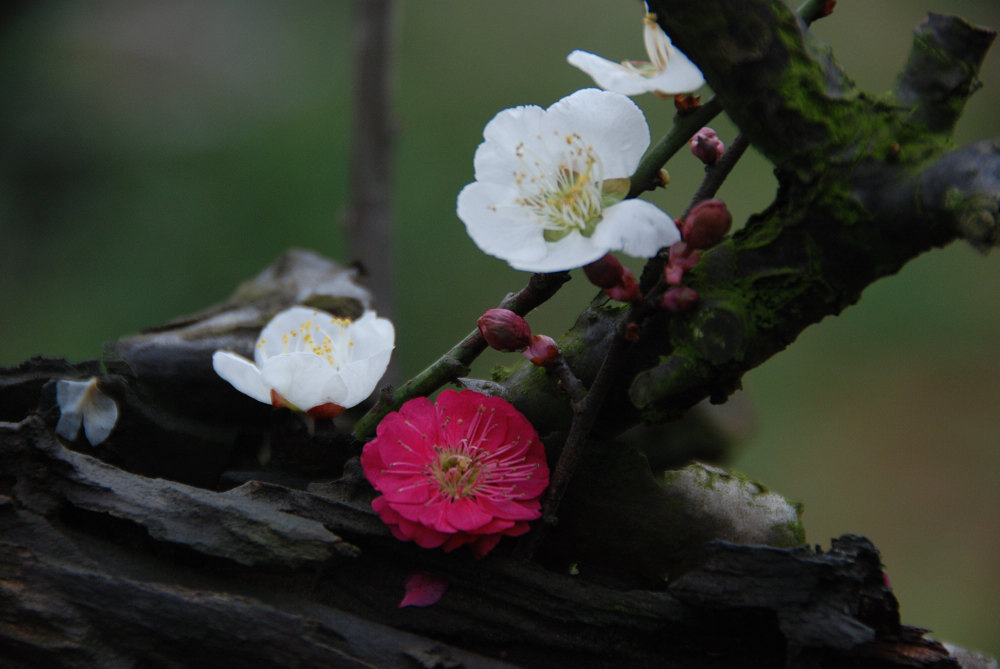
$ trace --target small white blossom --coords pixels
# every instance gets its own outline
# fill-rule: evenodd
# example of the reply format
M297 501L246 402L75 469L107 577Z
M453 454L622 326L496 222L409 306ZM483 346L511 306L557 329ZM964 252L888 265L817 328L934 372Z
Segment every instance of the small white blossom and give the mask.
M630 99L616 93L584 88L548 107L522 106L501 111L486 126L474 159L475 181L467 185L458 195L457 212L472 239L482 251L507 261L515 269L537 272L552 272L580 267L618 249L631 256L650 257L681 239L671 218L652 203L636 199L623 199L629 190L629 180L649 143L649 132L642 112Z
M693 92L705 83L702 73L681 51L674 47L670 39L657 23L655 14L647 13L643 19L644 26L643 35L649 61L625 61L617 63L585 51L576 50L569 54L567 61L593 78L596 84L604 89L626 95L635 95L651 92L664 96Z
M98 378L92 377L86 381L58 380L56 387L56 395L61 414L55 430L58 435L72 442L77 438L82 423L86 438L90 444L97 445L106 440L115 426L118 418L118 409L116 403L98 388Z
M213 356L213 366L216 372L238 390L259 401L306 412L314 417L332 417L366 399L373 391L386 370L394 347L394 329L392 323L370 311L354 321L307 307L297 306L277 314L262 331L255 347L255 358L253 362L233 352L217 351Z

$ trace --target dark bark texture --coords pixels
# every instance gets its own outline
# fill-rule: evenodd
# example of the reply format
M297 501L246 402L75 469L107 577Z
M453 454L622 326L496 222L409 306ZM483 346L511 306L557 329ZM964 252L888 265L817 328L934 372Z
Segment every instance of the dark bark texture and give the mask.
M34 359L0 373L0 637L2 666L18 667L664 667L958 667L945 648L900 622L896 600L883 578L878 552L868 540L851 535L836 539L830 549L736 545L686 531L684 540L698 547L669 581L649 575L659 564L658 552L678 549L677 542L658 543L656 527L600 532L621 519L572 516L595 493L587 479L574 479L564 520L584 528L611 558L604 561L592 545L574 576L563 558L588 537L559 528L538 562L512 559L513 540L478 561L462 550L447 554L396 541L370 508L374 492L359 471L360 442L322 422L311 433L294 415L252 402L217 384L210 355L223 341L240 350L253 340L251 323L302 297L298 281L303 275L335 292L306 299L350 310L367 299L341 267L297 251L287 255L216 308L107 346L108 374L94 361L75 365L55 359ZM82 436L71 444L56 437L55 380L95 375L120 408L120 420L108 441L92 448ZM450 582L444 597L431 607L398 609L406 576L415 570L437 573ZM653 569L642 569L641 555L623 559L621 553L652 555ZM702 453L717 443L700 428ZM636 454L631 462L649 475L649 461ZM153 391L169 382L169 396Z

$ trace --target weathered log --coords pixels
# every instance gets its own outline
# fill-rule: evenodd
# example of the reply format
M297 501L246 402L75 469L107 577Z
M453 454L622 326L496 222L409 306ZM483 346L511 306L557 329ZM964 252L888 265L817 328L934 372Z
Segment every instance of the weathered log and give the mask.
M958 667L943 646L900 624L897 603L884 579L876 549L863 537L842 537L826 552L806 547L786 549L713 543L704 564L669 584L605 584L497 555L476 562L467 554L424 550L394 540L369 507L372 492L350 465L342 478L301 490L254 481L221 493L127 472L62 446L39 416L0 425L0 462L3 484L0 506L0 654L14 667L173 666L379 666L570 666L780 667L787 666ZM416 569L445 575L450 587L440 602L427 609L397 609L405 576Z

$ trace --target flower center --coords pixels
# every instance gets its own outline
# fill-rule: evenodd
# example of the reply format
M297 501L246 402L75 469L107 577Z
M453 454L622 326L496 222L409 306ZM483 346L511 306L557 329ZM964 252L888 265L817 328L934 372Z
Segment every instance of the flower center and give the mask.
M532 211L543 228L543 233L546 241L556 241L575 231L587 237L591 236L602 217L603 212L601 171L600 163L591 146L586 145L577 133L565 134L566 147L555 170L549 173L543 169L544 161L536 160L529 165L526 154L526 148L523 142L516 147L516 154L525 169L515 173L515 181L521 193L514 203Z
M481 480L482 469L475 452L470 454L448 450L442 450L437 461L431 464L431 473L441 493L451 500L473 496Z
M337 370L352 359L351 352L355 343L347 336L347 329L352 321L346 318L330 317L328 323L325 317L320 324L312 319L305 320L295 328L281 335L282 354L308 352L319 356ZM257 345L262 348L266 343L263 337Z

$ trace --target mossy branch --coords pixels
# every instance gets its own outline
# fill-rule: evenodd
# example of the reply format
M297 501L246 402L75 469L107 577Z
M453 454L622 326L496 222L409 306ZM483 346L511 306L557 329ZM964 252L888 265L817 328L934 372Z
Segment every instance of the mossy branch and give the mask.
M968 39L938 38L935 54L939 67L919 67L920 57L911 58L896 95L908 104L895 107L858 92L827 51L820 48L804 26L783 3L760 0L742 3L659 0L650 4L673 39L702 69L721 102L749 141L774 163L779 182L778 198L765 213L752 217L730 240L708 252L685 279L703 298L696 309L682 315L659 313L645 323L640 337L623 362L621 386L611 392L600 421L605 430L622 429L640 420L670 420L706 396L720 401L739 386L742 375L788 345L807 326L856 302L864 288L926 251L963 237L982 250L996 244L1000 227L1000 150L995 142L984 141L963 149L951 150L948 135L968 96L975 90L976 75L994 33L952 17L932 17L915 37L914 51L925 50L929 35L966 35ZM560 342L574 371L589 385L625 314L599 298ZM524 412L553 390L550 381L524 368L513 370L505 382L509 398ZM565 430L566 414L548 409L530 416L542 430Z

